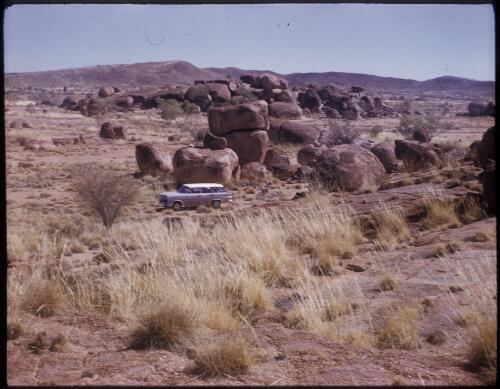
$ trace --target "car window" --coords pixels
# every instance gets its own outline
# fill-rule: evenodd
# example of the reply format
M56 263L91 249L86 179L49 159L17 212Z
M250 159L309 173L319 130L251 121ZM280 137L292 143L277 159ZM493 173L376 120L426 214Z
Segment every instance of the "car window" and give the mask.
M202 189L204 188L192 188L192 193L202 193Z
M180 193L191 193L191 189L190 188L185 186L181 186L181 188L179 190Z
M211 188L211 189L213 193L218 193L225 192L225 189L220 187L215 187Z
M213 193L213 192L212 188L209 188L205 187L203 188L202 189L202 193Z

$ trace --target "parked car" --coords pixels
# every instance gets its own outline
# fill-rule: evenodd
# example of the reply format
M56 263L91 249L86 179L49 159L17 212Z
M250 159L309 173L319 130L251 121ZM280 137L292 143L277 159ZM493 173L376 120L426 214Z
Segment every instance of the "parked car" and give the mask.
M232 200L232 194L224 188L224 186L220 184L210 183L199 183L195 184L182 184L176 192L162 192L159 196L159 202L167 207L172 207L173 210L178 211L183 208L192 207L197 207L201 205L211 206L214 208L220 208L222 203L231 202Z

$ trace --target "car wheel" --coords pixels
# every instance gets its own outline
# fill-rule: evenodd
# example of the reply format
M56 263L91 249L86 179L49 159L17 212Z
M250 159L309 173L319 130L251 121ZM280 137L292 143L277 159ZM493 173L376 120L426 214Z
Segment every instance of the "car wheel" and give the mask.
M219 209L221 207L221 203L220 200L216 200L212 201L212 207L216 209Z
M173 202L172 209L175 211L180 211L182 208L182 203L180 202L175 202L174 204Z

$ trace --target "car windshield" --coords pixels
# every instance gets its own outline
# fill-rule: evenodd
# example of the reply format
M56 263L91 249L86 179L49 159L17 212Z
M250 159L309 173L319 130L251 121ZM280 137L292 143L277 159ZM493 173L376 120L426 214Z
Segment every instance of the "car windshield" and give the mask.
M180 193L191 193L191 188L190 188L186 186L181 186L178 191Z

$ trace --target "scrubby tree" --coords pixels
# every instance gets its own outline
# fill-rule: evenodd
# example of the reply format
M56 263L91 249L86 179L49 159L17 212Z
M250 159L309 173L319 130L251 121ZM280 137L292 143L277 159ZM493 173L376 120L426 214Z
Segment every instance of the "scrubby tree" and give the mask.
M74 187L75 191L84 204L92 211L99 216L106 227L110 227L121 214L124 208L133 203L138 194L138 187L132 179L119 174L114 171L104 167L87 164L80 165L74 169Z

